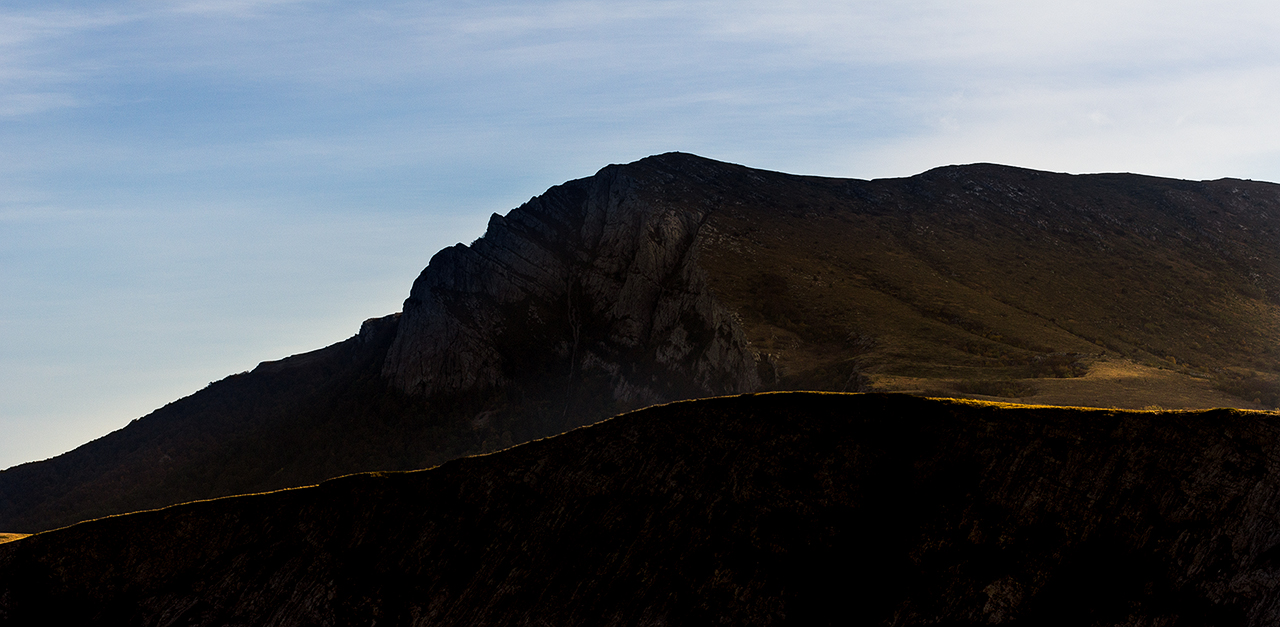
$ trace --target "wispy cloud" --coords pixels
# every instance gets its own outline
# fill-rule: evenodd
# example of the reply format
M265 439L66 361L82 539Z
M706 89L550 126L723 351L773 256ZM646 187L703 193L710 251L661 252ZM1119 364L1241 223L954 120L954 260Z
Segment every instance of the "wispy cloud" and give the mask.
M1000 0L958 2L943 0L917 0L905 2L814 2L791 4L752 2L741 4L738 11L726 12L720 27L726 36L776 41L820 57L841 57L854 62L967 64L980 63L1001 66L1091 66L1097 63L1195 62L1228 58L1254 58L1257 53L1279 49L1273 34L1280 18L1275 7L1265 2L1239 1L1212 4L1190 1L1158 2L1150 0L1119 2L1091 0L1067 3L1034 3Z
M58 93L20 93L18 94L6 94L0 95L0 117L14 117L43 112L49 110L76 106L77 100L68 94Z
M325 5L314 0L180 0L167 3L155 9L166 13L229 16L242 19L260 18L268 15L275 9L317 3L322 10Z

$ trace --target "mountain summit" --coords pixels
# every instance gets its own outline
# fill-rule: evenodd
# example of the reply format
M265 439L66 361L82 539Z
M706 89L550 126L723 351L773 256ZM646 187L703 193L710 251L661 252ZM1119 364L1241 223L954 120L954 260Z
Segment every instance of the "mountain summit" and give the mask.
M576 388L585 388L621 405L651 404L676 398L751 391L760 387L753 353L731 313L712 294L697 259L700 233L717 206L703 181L715 180L718 163L674 155L625 166L609 166L593 177L555 187L505 216L493 215L484 236L468 247L461 244L438 253L414 284L382 372L396 388L421 397L483 394L515 388L540 397L547 389L566 396L566 410L572 410Z
M1127 174L1065 175L987 164L943 167L908 178L869 181L788 175L673 153L604 168L594 176L561 184L491 222L483 238L438 252L416 281L401 313L365 322L356 337L229 377L60 457L0 471L0 531L39 531L94 517L210 497L305 485L350 472L420 468L565 431L630 409L671 400L765 390L900 391L926 395L1008 399L1056 405L1270 408L1280 403L1280 185L1240 180L1193 182Z

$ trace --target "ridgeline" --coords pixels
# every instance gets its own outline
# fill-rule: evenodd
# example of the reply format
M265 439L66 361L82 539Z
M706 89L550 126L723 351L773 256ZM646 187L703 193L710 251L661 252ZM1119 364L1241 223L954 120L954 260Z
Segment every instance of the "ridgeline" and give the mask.
M767 390L887 391L1059 405L1132 408L1274 408L1280 397L1280 185L1238 180L1195 182L1122 174L1072 176L985 164L941 168L908 178L868 181L787 175L672 153L605 168L594 176L558 185L504 216L494 215L483 238L438 252L415 283L401 313L367 321L356 336L332 346L233 375L64 455L0 471L0 532L36 532L102 516L215 497L305 485L353 472L411 470L548 436L657 402Z
M7 625L441 624L1028 625L1273 625L1280 621L1280 579L1276 578L1280 527L1280 419L1275 414L1227 409L1167 412L1023 406L893 395L774 393L683 402L644 409L558 436L417 472L352 475L307 488L206 501L97 520L0 544L0 621Z

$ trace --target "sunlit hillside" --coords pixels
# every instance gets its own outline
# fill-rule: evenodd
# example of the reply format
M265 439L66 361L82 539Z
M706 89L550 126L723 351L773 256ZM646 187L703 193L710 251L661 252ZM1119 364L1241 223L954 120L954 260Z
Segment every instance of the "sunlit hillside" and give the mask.
M753 344L776 359L781 388L844 390L881 389L933 394L1014 397L1072 405L1202 407L1229 405L1272 408L1280 401L1280 186L1231 179L1204 183L1128 175L1071 176L992 165L945 167L905 180L853 181L750 172L751 192L711 217L701 252L715 291L738 312Z

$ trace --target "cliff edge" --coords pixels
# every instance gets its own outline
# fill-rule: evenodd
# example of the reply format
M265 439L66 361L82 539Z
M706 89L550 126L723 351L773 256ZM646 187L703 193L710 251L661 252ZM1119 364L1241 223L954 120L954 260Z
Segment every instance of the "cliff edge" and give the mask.
M731 312L716 300L697 261L702 227L715 206L693 182L715 176L725 165L681 155L664 155L625 166L608 166L592 177L559 185L504 216L493 214L485 234L468 247L461 244L438 252L415 282L404 306L399 332L388 353L383 372L400 390L425 397L486 392L516 385L538 395L545 385L558 391L595 382L615 402L634 407L683 398L753 391L760 386L755 358Z

